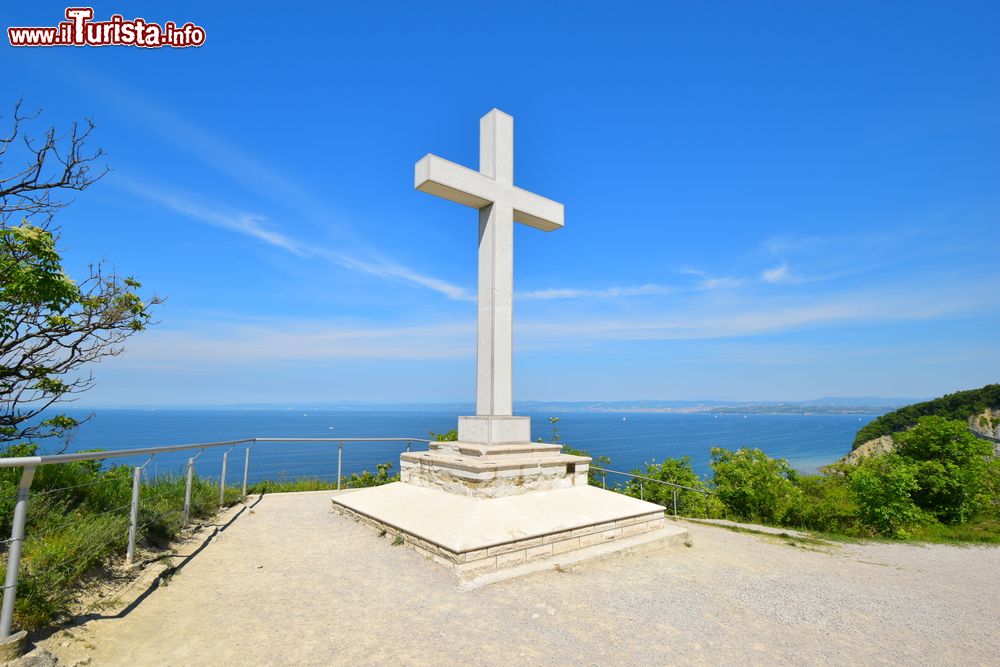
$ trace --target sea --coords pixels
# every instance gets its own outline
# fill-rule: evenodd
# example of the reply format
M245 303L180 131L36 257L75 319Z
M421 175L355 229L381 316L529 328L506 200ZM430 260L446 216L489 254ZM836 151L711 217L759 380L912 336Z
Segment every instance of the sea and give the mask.
M877 415L839 414L738 414L634 412L563 412L542 414L522 413L532 417L532 438L551 441L556 428L559 441L593 455L610 457L610 469L629 471L671 457L689 457L695 471L702 476L710 475L710 448L757 447L772 457L787 459L799 472L812 473L849 453L855 433ZM306 438L350 438L354 437L429 438L429 433L443 433L456 426L458 412L437 410L167 409L125 409L65 410L68 415L88 418L68 440L42 441L41 454L95 449L120 450L154 446L211 442L259 437ZM338 442L257 443L250 450L249 480L306 478L337 479ZM400 453L406 450L407 442L344 443L342 457L344 475L365 470L374 472L378 463L391 462L397 473ZM146 468L150 475L181 474L189 457L195 452L157 454ZM195 463L198 474L218 479L224 448L209 448L199 455ZM230 453L226 479L235 484L241 482L247 449L241 444ZM116 458L108 462L137 465L146 458ZM413 442L413 451L426 447L425 443ZM559 417L554 428L548 417Z

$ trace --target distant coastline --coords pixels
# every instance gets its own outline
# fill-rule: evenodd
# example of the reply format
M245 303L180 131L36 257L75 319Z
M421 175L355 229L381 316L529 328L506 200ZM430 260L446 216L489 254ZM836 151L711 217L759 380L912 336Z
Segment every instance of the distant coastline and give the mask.
M558 413L617 413L787 415L880 415L921 400L916 398L852 397L828 397L805 401L728 401L712 400L690 401L515 401L515 412L519 414ZM198 405L113 405L73 406L74 410L112 409L133 410L286 410L398 412L419 412L434 411L473 414L475 409L471 402L432 402L422 403L379 401L309 401L305 402Z
M744 405L673 407L653 407L645 406L623 407L609 407L549 406L547 410L555 413L562 412L629 413L690 414L723 414L764 415L830 415L834 414L849 415L880 415L893 410L899 406L815 406L807 407L787 404L769 405L748 404Z

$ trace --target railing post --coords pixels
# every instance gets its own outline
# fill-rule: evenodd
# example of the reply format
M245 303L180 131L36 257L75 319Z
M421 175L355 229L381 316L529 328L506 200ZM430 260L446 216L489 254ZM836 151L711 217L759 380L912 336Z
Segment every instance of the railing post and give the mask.
M342 454L344 442L340 442L338 448L338 458L337 481L337 490L341 490L342 466Z
M673 513L674 517L677 517L677 488L672 489L673 503Z
M408 441L406 450L408 453L411 452L411 442L409 442Z
M224 506L225 482L226 478L228 454L228 450L223 453L222 466L220 480L220 485L219 504L220 508Z
M23 469L17 491L12 530L9 546L7 566L2 605L0 609L0 639L7 639L11 634L15 599L19 573L19 563L24 537L29 490L32 483L35 471L35 466L27 466Z
M245 497L247 493L248 471L249 469L250 455L250 446L248 446L245 453L245 464L243 477L242 494Z
M643 480L639 479L640 493L640 499L644 500L644 493Z
M606 474L602 474L602 487L605 491L606 489Z
M184 500L183 519L182 526L187 526L189 521L194 467L194 458L190 457L188 460L187 468L185 494Z
M132 565L134 561L138 514L138 508L141 477L142 470L144 466L137 466L134 468L130 514L130 520L127 551L126 558L126 565Z

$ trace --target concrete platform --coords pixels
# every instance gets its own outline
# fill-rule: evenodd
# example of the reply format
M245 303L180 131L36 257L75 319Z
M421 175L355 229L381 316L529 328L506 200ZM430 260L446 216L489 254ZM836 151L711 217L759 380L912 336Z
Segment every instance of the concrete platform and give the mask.
M683 543L687 538L687 530L675 525L665 526L663 507L630 497L589 486L585 486L495 498L476 498L403 483L393 483L334 496L332 500L335 509L401 538L409 545L460 575L481 575L488 571L522 567L528 562L563 557L570 563L616 551L610 543L620 543L622 548L631 548L647 542Z

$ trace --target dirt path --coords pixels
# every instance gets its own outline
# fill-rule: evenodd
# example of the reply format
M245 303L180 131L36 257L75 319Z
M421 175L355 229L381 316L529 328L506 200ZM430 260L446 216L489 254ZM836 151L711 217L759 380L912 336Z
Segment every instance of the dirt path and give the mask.
M583 564L567 572L550 571L473 590L459 591L449 572L404 547L395 547L368 528L331 512L328 492L268 496L224 531L170 581L121 618L98 619L72 630L72 638L60 632L41 644L67 664L91 656L93 665L328 665L333 664L472 665L531 664L538 665L712 663L1000 664L1000 617L995 606L1000 594L1000 549L868 544L835 546L824 550L788 545L789 539L744 534L701 524L688 524L695 544Z

